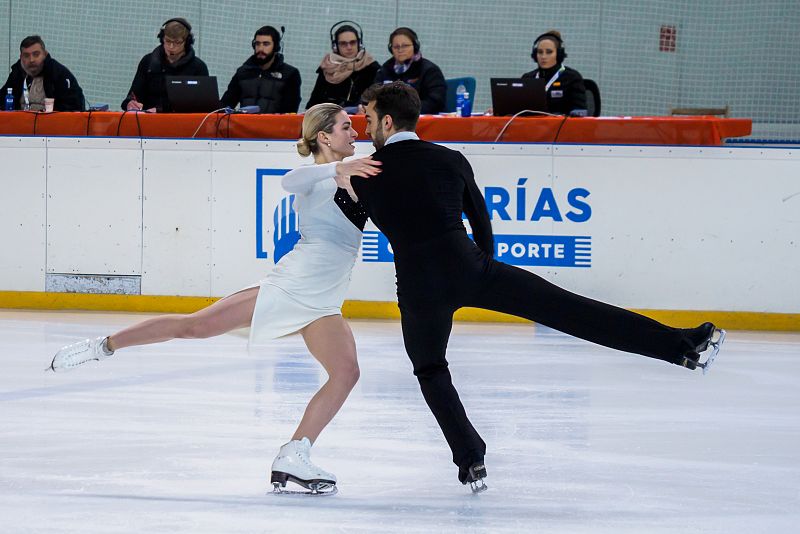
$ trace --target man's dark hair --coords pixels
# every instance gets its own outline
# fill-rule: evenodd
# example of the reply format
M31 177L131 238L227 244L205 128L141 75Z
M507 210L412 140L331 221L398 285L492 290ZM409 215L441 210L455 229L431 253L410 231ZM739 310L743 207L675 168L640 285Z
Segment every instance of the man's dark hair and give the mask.
M418 122L421 108L421 103L417 91L409 85L401 81L397 81L387 84L376 84L367 89L362 96L363 103L375 102L375 108L379 122L387 115L392 117L394 125L397 130L414 131Z
M24 49L32 46L36 44L40 44L42 48L46 50L45 43L39 35L32 35L24 38L21 42L20 47L20 52Z
M261 27L255 32L253 40L253 45L255 48L255 41L256 37L261 36L269 36L272 38L273 46L273 50L276 52L280 51L281 35L277 29L271 26L267 25Z

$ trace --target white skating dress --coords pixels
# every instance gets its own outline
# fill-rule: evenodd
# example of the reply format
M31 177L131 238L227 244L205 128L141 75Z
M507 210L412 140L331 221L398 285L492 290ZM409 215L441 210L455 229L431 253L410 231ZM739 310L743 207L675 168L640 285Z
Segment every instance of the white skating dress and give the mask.
M338 187L334 179L336 162L326 164L303 166L286 174L282 182L283 188L296 195L294 206L298 214L301 237L292 250L281 258L270 273L259 284L259 291L251 323L250 342L264 341L295 332L319 318L339 314L350 280L352 269L357 257L367 216L361 204L353 201L345 190Z

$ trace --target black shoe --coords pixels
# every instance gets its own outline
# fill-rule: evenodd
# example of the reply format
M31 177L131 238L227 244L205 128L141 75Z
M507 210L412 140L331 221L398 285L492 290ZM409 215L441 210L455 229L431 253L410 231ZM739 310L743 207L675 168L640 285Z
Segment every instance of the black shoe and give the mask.
M702 368L705 374L717 355L726 335L725 331L718 328L710 322L706 322L691 331L690 339L691 347L678 358L674 363L685 367L691 370L695 370L698 367ZM706 362L701 362L701 354L708 352Z
M699 354L707 350L716 329L715 325L709 322L705 322L696 329L698 331L697 336L698 342L695 347L694 352Z

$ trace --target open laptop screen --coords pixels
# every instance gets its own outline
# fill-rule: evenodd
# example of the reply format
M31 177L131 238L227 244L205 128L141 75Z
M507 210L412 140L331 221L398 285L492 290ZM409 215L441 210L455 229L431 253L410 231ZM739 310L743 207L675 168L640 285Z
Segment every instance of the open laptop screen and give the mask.
M490 78L490 84L493 112L495 116L513 115L524 110L547 112L547 103L545 86L547 82L543 79L529 78Z
M165 79L167 95L172 112L181 113L190 113L209 112L221 107L216 76L166 76Z

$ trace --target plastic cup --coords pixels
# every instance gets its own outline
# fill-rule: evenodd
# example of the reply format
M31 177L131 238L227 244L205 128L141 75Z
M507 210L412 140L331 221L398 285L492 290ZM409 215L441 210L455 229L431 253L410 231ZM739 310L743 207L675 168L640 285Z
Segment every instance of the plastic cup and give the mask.
M54 108L54 98L45 98L44 101L44 111L47 112L53 112Z

